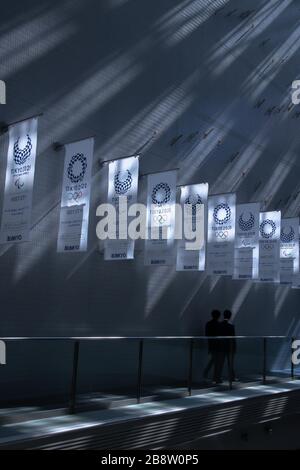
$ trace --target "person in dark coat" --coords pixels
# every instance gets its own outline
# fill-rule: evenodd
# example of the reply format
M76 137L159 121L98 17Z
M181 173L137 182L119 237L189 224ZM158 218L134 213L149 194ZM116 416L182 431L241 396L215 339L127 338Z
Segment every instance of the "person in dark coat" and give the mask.
M203 374L205 379L207 379L209 372L213 367L213 381L220 383L220 378L218 374L219 368L218 366L220 357L220 340L215 339L211 338L213 339L208 339L208 353L210 356L209 360ZM213 310L211 314L212 319L206 323L205 330L205 334L208 338L216 336L220 336L220 318L221 314L219 310Z
M235 380L234 361L235 356L236 352L236 341L234 337L229 339L225 339L221 340L221 347L220 370L219 374L221 377L224 364L225 360L228 363L229 377L233 381ZM220 336L226 336L235 337L235 327L230 321L232 314L230 310L225 310L223 314L224 320L220 324Z

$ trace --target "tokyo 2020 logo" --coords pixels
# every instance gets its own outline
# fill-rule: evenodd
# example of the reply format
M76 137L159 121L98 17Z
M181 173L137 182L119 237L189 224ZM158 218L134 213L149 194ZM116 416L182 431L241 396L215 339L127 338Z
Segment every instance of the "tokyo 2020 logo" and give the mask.
M114 181L114 186L116 194L120 195L124 195L128 192L132 185L132 175L130 171L128 170L124 170L126 171L119 171L115 174Z
M27 142L25 146L21 150L19 147L19 138L14 144L14 160L17 165L21 165L25 163L28 158L30 157L32 148L32 144L30 136L27 133Z
M270 219L265 219L260 225L260 233L263 239L272 239L276 232L276 225L274 221Z
M239 227L243 232L249 231L253 229L255 224L255 218L253 214L250 211L249 216L245 221L244 217L244 213L241 214L238 220Z
M217 225L223 225L229 222L231 218L231 210L228 204L226 203L221 203L216 206L214 210L213 215L214 220Z
M68 177L72 183L78 183L83 180L87 167L87 161L85 156L81 153L76 153L78 154L73 155L70 161L67 169L67 173ZM76 168L76 172L74 171Z
M284 243L288 243L292 242L295 238L295 232L293 228L294 227L290 227L290 229L288 233L285 232L284 228L281 229L281 242Z
M163 182L158 184L153 188L152 195L152 203L159 206L166 204L170 201L171 195L171 191L170 186L166 183Z

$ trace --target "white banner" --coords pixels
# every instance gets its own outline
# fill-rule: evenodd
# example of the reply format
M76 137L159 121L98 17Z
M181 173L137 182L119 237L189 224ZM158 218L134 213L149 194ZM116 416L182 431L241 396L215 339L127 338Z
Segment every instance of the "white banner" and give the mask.
M300 267L299 265L298 271L293 277L293 281L292 288L299 289L300 289ZM300 259L300 242L299 242L298 259L299 261ZM300 225L298 228L298 233L299 239L300 241Z
M175 233L175 215L176 191L177 171L175 170L148 175L147 202L147 222L148 238L145 244L145 265L171 265L175 263L174 237Z
M16 243L30 240L31 213L32 207L32 197L35 167L37 140L37 132L38 118L33 118L16 124L9 127L9 145L8 149L4 199L2 216L0 240L1 243Z
M205 239L206 231L207 209L207 202L209 185L205 183L203 184L190 185L181 187L181 196L180 201L183 217L185 207L190 209L192 231L195 232L197 228L197 239L201 240L201 248L196 250L187 249L187 244L189 242L184 235L182 239L178 240L177 247L177 265L176 267L177 271L205 271ZM199 218L199 222L197 219L197 227L196 226L196 211L200 209Z
M260 213L259 250L259 282L274 282L276 283L280 281L280 245L281 223L281 211L276 211L274 212L266 212Z
M63 179L61 203L60 220L57 245L57 252L78 252L87 250L88 236L89 210L91 186L91 175L93 159L94 138L90 138L65 145L65 155ZM67 210L68 208L75 210Z
M207 274L222 275L233 275L234 248L235 234L236 210L236 194L224 194L222 195L216 195L208 198L208 231L207 254L207 266L206 268Z
M234 264L234 270L233 279L241 279L246 280L258 278L259 260L259 227L260 207L260 203L250 203L248 204L241 204L236 206L236 226L235 241Z
M80 251L80 246L82 239L82 230L84 211L85 205L75 205L68 207L61 207L60 216L60 225L59 246L58 251L62 252L65 251Z
M105 240L104 260L125 260L134 258L134 241L128 235L128 225L131 219L127 217L127 212L132 204L135 204L137 200L138 185L139 169L139 156L130 157L113 161L109 163L108 182L108 203L114 206L117 215L116 222L116 240L110 239ZM126 198L127 203L124 209L125 214L120 214L120 197Z
M299 218L285 218L281 220L281 232L280 255L280 283L287 285L292 285L294 277L299 273Z

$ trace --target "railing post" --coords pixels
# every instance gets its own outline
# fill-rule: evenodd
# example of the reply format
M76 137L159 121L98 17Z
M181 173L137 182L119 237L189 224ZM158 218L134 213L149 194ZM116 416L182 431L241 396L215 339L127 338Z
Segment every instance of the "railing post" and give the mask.
M267 383L266 382L266 378L267 360L267 339L265 336L263 339L263 384Z
M142 392L142 370L143 356L144 340L142 339L140 340L139 341L139 351L138 368L138 372L137 391L137 403L140 403Z
M232 390L232 386L233 370L232 364L233 358L233 338L229 339L230 342L228 363L229 382L229 390Z
M73 361L72 381L71 386L70 400L69 407L69 413L73 415L75 411L76 401L77 378L78 372L79 352L79 347L80 343L77 339L74 344Z
M194 340L192 339L190 340L189 357L189 366L188 385L188 395L191 396L192 394L192 388L193 370L193 352Z
M294 371L293 354L293 343L295 339L293 336L291 339L291 379L294 380Z

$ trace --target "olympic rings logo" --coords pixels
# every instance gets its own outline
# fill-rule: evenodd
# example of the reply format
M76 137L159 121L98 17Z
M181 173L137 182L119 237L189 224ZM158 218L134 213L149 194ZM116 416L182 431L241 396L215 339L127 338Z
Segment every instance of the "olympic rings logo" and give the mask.
M268 251L274 250L274 245L272 244L265 243L263 246L264 250L270 250Z
M221 203L216 206L213 213L213 217L216 224L221 225L223 225L229 222L231 218L231 210L228 204L226 203Z
M71 193L68 193L68 200L72 200L76 201L80 199L83 195L81 191L77 192Z
M32 148L32 144L30 136L27 133L27 142L24 148L22 149L19 148L19 137L17 140L14 144L14 160L17 165L21 165L24 164L29 157L31 153Z
M225 240L227 239L229 234L228 231L216 231L215 234L216 238L221 238L219 239Z
M154 216L153 217L153 221L156 223L162 224L166 222L167 220L167 216L165 215L160 215L162 214Z

